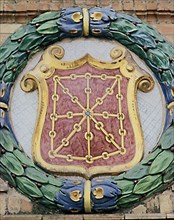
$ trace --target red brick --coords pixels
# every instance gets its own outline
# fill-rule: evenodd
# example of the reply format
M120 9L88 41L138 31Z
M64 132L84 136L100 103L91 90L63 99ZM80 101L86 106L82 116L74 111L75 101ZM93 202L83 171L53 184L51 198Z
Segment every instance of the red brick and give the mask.
M62 9L60 8L64 8L63 7L62 3L56 3L58 4L52 3L50 3L50 10L52 10L56 11Z
M90 6L94 6L94 8L97 4L97 0L86 0L86 5Z
M146 3L147 9L148 10L156 10L157 8L157 2L153 1L155 2L151 2L147 4Z
M40 215L5 215L7 216L3 216L2 219L3 220L41 220L42 218L42 216Z
M14 11L14 4L4 4L3 7L3 11Z
M121 3L113 3L112 6L113 9L117 11L122 11L123 9L123 4Z
M64 0L63 2L63 6L64 8L73 7L74 5L74 1Z
M41 3L37 5L39 6L38 7L39 11L46 11L50 10L50 5L47 3Z
M16 11L25 12L27 9L27 4L23 3L16 4L16 8L15 6Z
M15 16L15 23L24 24L28 23L27 17L26 13L21 14L23 15L20 14L19 16Z
M139 11L143 11L147 10L146 4L135 4L135 5L134 9Z
M130 9L130 11L134 10L134 7L133 2L129 2L131 3L124 3L123 5L123 9L127 11L129 11Z
M166 2L164 3L158 4L157 9L157 11L168 11L170 8L170 4L167 4Z
M157 15L155 14L148 14L147 17L147 22L150 23L156 23L157 21Z
M102 0L100 6L103 7L108 7L106 6L110 7L112 5L112 1L110 0L104 0L103 2Z
M27 5L27 11L34 11L38 10L38 4L34 4L33 2L33 4L29 3Z
M173 35L172 34L174 35L174 25L172 24L163 24L165 25L159 24L160 25L157 24L156 26L157 30L163 34Z
M2 45L10 34L6 34L0 33L0 45Z

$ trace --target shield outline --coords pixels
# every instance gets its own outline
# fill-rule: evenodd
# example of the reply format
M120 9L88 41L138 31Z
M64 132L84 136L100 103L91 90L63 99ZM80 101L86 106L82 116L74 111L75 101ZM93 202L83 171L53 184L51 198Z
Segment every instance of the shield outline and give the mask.
M138 163L141 159L143 155L144 143L144 139L141 125L138 110L136 97L137 89L139 89L144 92L150 91L154 86L154 82L151 76L148 75L137 67L135 61L132 59L130 54L125 48L121 47L113 48L110 54L113 60L112 62L106 62L100 61L96 59L89 54L87 54L81 58L70 62L66 61L61 61L64 55L64 51L62 47L58 46L51 46L46 49L42 56L43 59L38 63L34 69L26 74L21 81L21 87L23 91L28 92L38 89L39 98L38 105L38 112L35 129L32 142L32 155L35 162L40 166L46 170L56 173L60 175L77 175L82 176L87 179L90 179L95 176L104 175L115 175L128 170ZM119 68L121 74L125 77L129 79L127 97L129 115L134 134L135 140L135 149L136 151L134 157L130 162L123 164L112 166L101 166L92 167L87 169L80 166L71 165L66 167L62 165L53 165L46 162L42 157L40 151L40 145L41 137L47 110L48 102L48 87L46 81L46 79L50 78L54 73L55 69L59 69L64 70L77 68L85 64L85 63L89 63L91 66L102 69L112 69ZM134 63L134 67L128 63Z

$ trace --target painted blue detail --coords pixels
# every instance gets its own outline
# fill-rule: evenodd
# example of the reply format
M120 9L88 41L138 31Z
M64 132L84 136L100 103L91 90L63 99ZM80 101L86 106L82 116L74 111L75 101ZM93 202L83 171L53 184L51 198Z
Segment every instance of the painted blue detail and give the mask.
M112 210L116 208L117 201L119 196L121 195L121 191L117 185L114 181L110 179L105 179L107 180L101 180L101 183L100 181L92 180L92 191L91 195L93 211L99 212L100 211L108 211ZM99 187L103 188L104 192L104 197L100 199L97 199L95 196L95 191L97 187Z
M11 132L13 135L13 136L17 143L18 143L14 133L11 126L9 118L8 109L6 109L0 108L0 129L4 128L2 127L7 127ZM11 89L13 84L12 83L8 84L3 81L0 84L0 94L5 94L2 96L0 96L0 102L5 103L8 107L8 104L10 96Z
M58 206L63 210L66 211L73 211L82 212L84 209L84 182L82 182L78 183L78 184L73 181L66 180L58 193L56 193L55 198L56 201ZM77 190L78 190L82 196L81 196L80 200L76 202L71 199L70 196L70 192Z
M0 96L0 102L2 102L6 104L8 104L10 95L10 92L13 84L12 83L8 84L6 84L3 80L0 84L0 93L2 93L2 89L4 94L3 96Z
M90 34L91 36L95 36L105 38L112 38L111 33L109 33L109 27L111 22L117 19L117 15L115 11L113 9L109 8L100 8L96 7L98 8L91 8L89 9L90 19ZM100 20L95 20L92 18L92 14L95 12L101 12L102 14L102 19Z
M90 112L88 111L84 114L86 114L86 116L90 116Z
M72 15L77 12L80 12L82 15L82 9L80 8L66 8L68 9L63 9L62 15L58 22L57 22L59 29L60 27L61 33L61 38L74 37L81 37L83 34L83 23L82 19L78 22L74 22L73 18L72 20Z

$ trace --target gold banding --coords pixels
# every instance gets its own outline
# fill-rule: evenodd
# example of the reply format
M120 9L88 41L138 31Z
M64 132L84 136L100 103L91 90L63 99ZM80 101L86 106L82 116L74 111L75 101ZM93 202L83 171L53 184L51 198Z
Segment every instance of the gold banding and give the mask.
M6 104L2 102L0 102L0 108L5 109L9 110L8 109L8 108L7 104Z
M91 213L91 182L90 180L86 180L86 182L84 184L84 207L85 213Z
M150 91L154 88L154 82L152 78L148 76L145 76L141 77L139 82L138 85L138 89L141 91L146 93Z
M82 10L83 14L83 32L84 36L89 36L89 16L88 9L87 8L83 8Z

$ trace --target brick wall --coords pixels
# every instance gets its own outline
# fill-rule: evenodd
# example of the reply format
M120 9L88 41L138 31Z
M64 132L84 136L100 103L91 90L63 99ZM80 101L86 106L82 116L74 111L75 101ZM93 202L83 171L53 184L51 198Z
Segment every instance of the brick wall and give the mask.
M90 7L97 6L106 7L108 6L113 8L118 11L123 11L130 14L137 16L145 22L147 22L159 30L159 32L165 36L168 40L174 43L174 0L112 0L24 0L0 0L0 44L17 28L22 24L29 22L32 18L41 13L50 10L58 10L64 7L78 6L85 7Z
M78 6L85 7L89 7L98 6L105 7L109 6L120 12L124 12L132 15L136 15L145 22L148 22L170 41L174 44L174 0L102 0L28 0L0 0L0 44L2 44L7 37L23 24L29 22L34 17L43 12L50 10L58 10L64 7ZM174 215L169 213L174 213L174 184L161 194L157 195L152 198L147 200L130 210L126 211L125 215L123 214L117 218L110 216L105 216L105 219L136 219L137 215L141 215L141 219L174 219ZM1 220L1 215L23 213L32 213L41 214L41 210L37 210L29 199L21 195L7 185L7 183L0 179L0 218ZM102 217L79 216L74 219L102 219ZM40 215L37 215L31 218L31 219L49 219ZM30 218L22 217L14 217L13 219L30 219ZM63 218L53 218L56 219L66 219L65 215ZM2 218L5 219L11 219L7 216Z

